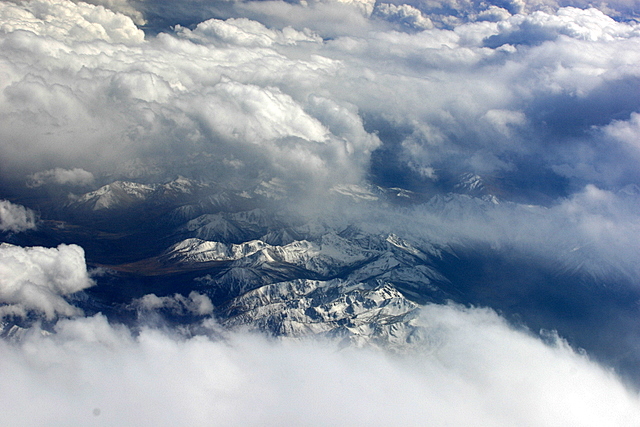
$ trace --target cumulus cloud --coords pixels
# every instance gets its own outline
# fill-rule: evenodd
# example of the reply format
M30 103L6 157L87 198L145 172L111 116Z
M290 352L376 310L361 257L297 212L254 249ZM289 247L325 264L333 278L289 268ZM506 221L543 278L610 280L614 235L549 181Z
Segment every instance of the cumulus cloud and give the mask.
M640 133L640 113L634 113L631 114L629 121L616 121L607 126L604 130L606 134L628 145L633 151L637 151L640 147L638 136Z
M509 18L511 15L508 10L504 9L504 8L492 5L486 9L480 12L477 17L477 20L482 21L495 21L495 22L504 20Z
M120 13L129 17L133 20L135 24L139 26L147 23L143 16L142 12L136 9L134 5L130 4L129 0L89 0L84 2L85 3L102 6L115 12Z
M4 231L19 232L36 228L36 214L31 210L20 205L14 204L6 200L0 200L0 231Z
M75 41L82 41L101 40L106 42L123 43L139 43L144 37L142 31L137 28L129 18L100 6L95 6L82 2L74 3L64 0L54 0L49 2L33 1L28 1L21 4L14 4L10 2L1 2L0 7L0 13L3 18L3 22L0 28L2 32L13 32L18 30L29 31L59 39L67 37Z
M640 107L632 90L638 78L638 28L634 23L617 22L596 9L565 8L511 16L498 23L486 21L460 23L451 29L430 29L408 33L390 30L371 18L350 32L347 25L339 35L292 18L288 25L265 18L263 23L246 18L212 19L145 38L129 18L98 6L60 1L41 6L35 0L21 4L3 3L3 67L2 144L0 155L7 160L6 180L21 173L32 176L47 171L83 169L97 177L114 172L139 176L146 167L126 168L121 159L132 159L165 176L208 173L212 179L230 182L258 174L258 180L284 179L308 188L352 184L382 172L369 162L372 151L391 154L384 161L390 178L403 174L422 185L445 171L518 176L540 171L601 185L627 185L633 173L630 163L624 163L626 182L605 181L606 175L583 177L571 171L603 153L592 126L603 127L615 120L625 120ZM418 18L425 15L412 5L379 5L380 13L391 19L412 19L412 25L427 28ZM233 5L238 8L297 8L308 12L318 8L339 9L345 5L314 3L306 6L269 2ZM79 31L85 26L99 26L103 30ZM542 167L526 169L534 158Z
M397 22L404 26L413 29L422 30L432 28L433 24L429 18L422 15L422 13L417 9L407 4L397 5L385 3L379 3L374 10L374 15L380 18L388 20L392 22Z
M560 9L556 14L550 14L539 11L528 15L517 15L499 24L500 33L487 39L487 46L496 47L506 44L516 45L521 44L540 44L546 41L554 40L562 34L573 38L594 41L605 41L637 34L638 30L635 26L617 22L599 10L594 8L583 10L569 7Z
M5 140L0 153L11 167L4 172L8 178L28 171L35 185L45 179L60 181L62 170L75 171L76 179L89 180L77 174L81 169L96 176L122 168L122 159L144 159L142 163L158 165L170 176L180 169L187 175L204 153L215 168L200 166L200 171L208 170L217 177L245 175L257 169L269 180L275 175L307 183L309 187L336 179L359 180L365 172L367 155L378 145L377 137L366 132L355 108L344 101L317 103L320 94L309 84L315 80L329 78L339 70L339 63L320 56L311 56L306 59L290 58L272 49L277 46L294 49L298 44L321 44L321 39L310 31L289 29L274 30L247 19L205 21L192 30L177 26L175 34L163 34L146 43L129 18L87 4L79 5L63 0L40 7L37 1L16 5L3 2L6 17L2 40L9 48L2 59L8 73L3 88L4 101L2 115ZM335 117L329 114L337 103L346 115L341 126L334 126ZM103 29L94 32L78 32L68 24L75 20L75 25L93 25ZM16 62L15 58L23 55L34 60L29 64ZM238 160L235 165L246 164L245 168L228 168L230 158ZM64 20L66 25L55 25L56 19Z
M50 183L62 185L84 186L92 184L95 178L93 174L80 168L66 169L56 168L51 170L41 171L29 176L27 183L27 186L32 187L38 187Z
M268 28L261 23L244 18L234 19L232 18L225 21L216 19L212 19L198 24L193 31L177 25L176 30L178 34L196 41L209 42L216 42L240 46L268 47L277 44L288 45L306 41L319 43L320 38L309 31L304 32L298 31L290 27L286 27L282 30L276 30Z
M559 164L598 161L599 156L613 157L610 146L605 149L592 132L594 127L606 125L613 120L627 117L639 108L637 101L637 70L635 52L637 26L616 22L596 10L561 9L557 15L539 12L540 20L536 27L541 36L522 35L522 44L507 27L485 22L461 25L453 31L432 30L413 35L384 33L373 36L371 42L346 43L346 39L333 42L334 49L352 52L362 58L373 58L367 65L395 58L394 68L419 72L423 79L406 72L403 84L398 84L390 69L383 68L376 75L377 85L362 79L353 95L366 97L365 112L371 114L368 121L380 129L384 147L401 162L442 170L509 175L511 170L522 177L528 176L527 165L537 161L543 164L538 171L544 172ZM627 185L634 168L616 153L627 175L627 182L612 182L604 174L599 178L594 174L586 179L599 185ZM521 15L513 20L529 19L530 15ZM384 162L387 168L393 162L392 157ZM382 88L382 80L394 91ZM364 101L352 99L355 104L365 105ZM399 165L395 174L402 174L403 167ZM496 48L487 50L480 46Z
M13 403L0 416L4 425L46 425L103 423L118 425L150 424L229 425L325 424L414 425L481 425L504 426L519 425L632 426L640 422L640 403L637 393L627 389L613 373L603 369L550 334L548 345L522 331L513 330L491 310L428 305L419 320L424 332L424 346L414 353L395 355L369 349L341 349L331 343L307 341L268 341L259 336L234 333L221 340L198 336L183 339L154 329L145 329L135 336L126 328L111 324L102 316L59 321L53 334L43 335L34 330L17 343L0 342L3 381L2 398ZM216 331L216 325L207 320L204 326Z
M638 24L615 20L595 8L547 8L530 13L531 3L501 2L504 18L459 21L450 27L400 31L358 12L358 26L345 25L347 5L324 2L298 3L268 2L233 4L235 12L247 12L252 18L210 19L145 37L128 17L97 6L61 1L3 3L0 59L2 64L0 122L2 173L7 181L17 176L35 186L50 183L76 185L128 175L145 181L177 175L204 177L219 184L251 187L258 194L299 203L303 190L324 196L329 188L341 188L366 181L432 195L466 173L478 174L490 181L499 199L520 201L479 208L457 224L420 206L415 217L457 239L527 242L536 253L544 253L553 241L563 248L588 248L608 262L632 271L633 245L623 236L636 236L636 215L618 193L639 181L637 148L640 66ZM378 5L386 20L429 18L419 5ZM594 188L612 195L614 210L604 216L584 198ZM586 223L609 222L620 240L589 236ZM313 26L324 17L341 29ZM315 211L329 204L316 201L306 205Z
M58 316L74 316L83 312L65 301L64 296L80 291L93 285L86 269L83 249L76 245L61 245L56 248L32 247L23 248L2 242L0 246L0 316L13 316L24 317L31 312L42 314L48 319L53 319Z
M271 187L297 198L302 189L325 190L367 181L427 193L466 172L493 178L497 195L509 200L557 207L589 185L613 193L639 181L636 143L640 69L640 28L632 21L615 20L596 9L541 7L542 3L504 2L496 4L505 19L464 20L447 27L402 32L360 13L355 28L338 19L347 4L323 3L248 2L229 6L254 18L210 19L145 37L128 17L100 6L63 1L0 3L3 15L0 38L2 67L0 115L4 180L20 176L22 182L79 184L121 175L151 180L159 176L203 176L224 185L250 185L259 192ZM403 5L388 3L377 6L384 19L410 19L414 26L429 18L419 4ZM341 31L312 25L326 15ZM163 11L161 2L148 2L144 10ZM442 14L453 2L440 2ZM465 227L471 237L478 232Z
M144 311L166 310L172 314L179 315L189 314L198 316L211 315L213 311L213 305L210 299L205 295L193 291L186 297L177 293L172 296L159 297L154 294L148 294L139 299L133 301L133 305Z
M608 155L603 155L598 162L598 168L594 167L596 153L600 155L594 150L583 150L583 156L570 171L585 179L593 179L594 175L603 181L615 184L619 182L634 184L638 182L637 175L633 165L637 163L640 158L640 147L638 143L640 134L640 114L635 112L630 115L629 120L614 120L609 124L598 129L596 141L609 149Z
M495 128L495 129L506 136L510 136L512 132L510 128L513 126L520 126L526 123L526 117L522 112L505 110L488 110L484 116Z

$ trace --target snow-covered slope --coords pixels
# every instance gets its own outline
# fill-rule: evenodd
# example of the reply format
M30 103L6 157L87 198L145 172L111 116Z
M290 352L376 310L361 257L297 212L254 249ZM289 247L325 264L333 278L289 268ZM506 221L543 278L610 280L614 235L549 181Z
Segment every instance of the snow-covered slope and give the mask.
M235 261L234 266L249 267L259 267L264 264L284 264L302 268L323 277L335 275L347 267L356 265L375 256L372 252L363 249L334 233L330 233L321 237L317 242L303 240L294 242L281 246L270 245L260 240L254 240L238 244L216 242L192 238L184 240L170 247L160 258L163 263L173 263L185 265L190 265L215 261Z
M330 281L306 280L295 280L267 285L246 293L230 301L224 308L225 319L224 325L230 327L243 327L253 330L267 331L276 336L291 336L295 337L311 335L337 336L358 344L369 342L384 345L391 343L400 344L410 343L412 334L416 331L411 321L415 318L418 305L408 300L391 284L379 281L372 285L335 279Z
M127 181L116 181L101 187L96 190L75 197L68 203L67 208L74 210L97 211L113 211L126 209L149 201L161 204L168 204L174 201L183 199L199 190L202 185L183 177L179 177L175 180L162 184L153 184L149 185Z
M94 211L127 207L145 200L154 191L156 187L147 185L123 181L117 181L112 183L99 188L99 189L85 194L79 197L70 204L71 207L85 209Z

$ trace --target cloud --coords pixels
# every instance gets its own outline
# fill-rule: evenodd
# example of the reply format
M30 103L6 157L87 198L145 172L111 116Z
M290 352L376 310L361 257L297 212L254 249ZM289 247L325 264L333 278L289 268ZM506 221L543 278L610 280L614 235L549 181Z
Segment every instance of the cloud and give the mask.
M625 144L627 144L632 151L637 151L640 149L640 145L638 141L638 136L640 133L640 113L632 113L628 121L615 121L603 129L607 135Z
M90 0L83 3L86 3L101 6L114 12L122 14L127 16L131 18L136 25L140 26L146 24L146 21L143 16L142 12L136 9L134 5L130 4L129 0Z
M86 268L83 249L76 245L60 245L56 248L32 247L25 248L3 243L0 246L0 304L0 316L24 317L31 312L42 314L50 320L58 316L71 316L82 314L82 311L65 301L64 296L80 291L93 285L93 281L89 277Z
M168 177L180 172L188 176L195 170L232 182L239 176L247 177L257 170L267 180L277 176L304 183L301 188L332 185L335 179L358 180L365 174L368 155L379 143L375 136L365 131L356 107L340 100L324 99L310 84L315 80L329 78L337 72L339 64L324 57L312 56L304 60L288 57L270 48L322 43L314 33L292 29L272 30L257 22L246 19L205 21L192 30L176 26L176 32L145 41L128 30L135 28L129 18L91 6L62 1L41 6L35 1L23 5L3 4L7 14L2 41L9 48L4 55L8 76L3 88L4 103L0 121L7 125L2 132L7 142L0 148L0 153L10 166L4 173L7 180L27 173L37 185L42 179L61 180L61 170L87 172L97 177L119 173L138 173L145 168L127 171L123 158L159 168ZM76 32L70 23L74 21L108 26L109 31ZM33 60L29 65L14 59L23 55ZM54 26L56 19L65 20L65 25ZM208 159L208 165L199 165L204 156ZM344 117L331 113L337 108ZM64 19L61 8L68 12Z
M443 202L459 223L420 205L410 217L397 222L393 210L382 215L394 226L407 223L407 235L420 234L424 228L410 224L435 224L431 238L516 243L537 254L563 254L579 246L571 262L602 257L597 264L583 263L586 268L615 265L636 276L634 245L624 236L637 236L637 216L619 192L639 181L636 147L640 40L637 23L616 21L596 9L552 8L531 13L514 2L498 5L515 14L499 22L462 20L449 28L403 31L357 13L344 4L318 2L305 5L276 2L232 4L236 13L252 11L254 18L210 19L143 38L129 18L92 5L33 1L19 4L3 3L2 62L0 129L4 181L63 183L100 182L124 177L147 181L162 180L180 174L263 195L315 212L328 208L329 189L368 183L407 188L425 196L453 188L462 173L479 174L498 198L519 203L481 203L481 207L456 206L457 198ZM604 216L585 197L591 187L611 194L613 210ZM387 11L417 17L420 7L388 4ZM607 222L620 240L588 234L588 223L603 231ZM331 28L310 25L324 16ZM105 30L79 31L92 22ZM358 26L344 24L357 15ZM148 2L146 11L162 5ZM354 221L368 221L356 212Z
M488 110L485 115L484 118L494 126L498 131L506 136L512 135L511 126L520 126L526 123L525 115L521 111L498 110Z
M423 325L424 347L412 353L395 355L372 349L341 349L331 342L297 341L269 341L260 336L234 333L221 340L201 335L185 339L148 327L135 336L125 327L109 324L103 315L59 321L53 334L45 335L34 329L18 343L0 342L1 374L5 385L0 394L13 404L0 415L3 425L46 425L105 423L111 425L151 424L160 426L186 422L190 425L278 425L283 423L312 425L349 424L387 425L400 422L405 425L485 425L500 426L521 425L632 426L640 421L640 404L637 393L626 389L616 376L568 347L562 340L549 335L550 344L511 328L491 310L431 305L426 306L419 321ZM207 320L203 326L215 332L218 326Z
M397 5L385 3L379 3L374 10L374 16L394 22L396 22L411 29L421 30L433 28L433 24L429 18L422 15L422 13L417 9L407 4Z
M499 24L500 33L488 38L486 45L493 48L506 44L517 45L522 44L537 45L547 41L554 40L562 34L573 38L594 41L610 41L622 37L628 37L638 32L635 26L617 22L596 8L590 8L585 10L568 7L559 9L556 14L550 14L539 11L528 15L517 15Z
M174 294L173 296L159 297L154 294L148 294L137 300L134 300L132 304L144 311L151 311L164 309L173 314L178 315L182 315L189 314L199 316L211 315L213 311L213 306L211 300L205 295L193 291L186 297L179 294Z
M4 18L0 30L4 32L13 32L18 30L31 31L41 35L49 36L59 40L66 37L76 41L102 40L106 42L121 43L140 43L144 37L142 31L137 28L129 18L100 6L96 6L81 2L75 3L64 0L53 0L48 2L36 1L28 1L18 5L8 2L1 2L0 7L0 12Z
M496 22L508 19L511 15L507 9L493 5L491 5L486 9L480 12L477 17L477 21L489 21Z
M357 12L339 17L349 5L320 2L301 4L270 2L232 4L236 13L254 11L253 18L210 19L144 38L129 17L95 6L62 1L33 2L0 4L4 15L0 37L2 66L0 124L2 171L4 181L88 183L93 175L97 183L129 176L147 182L181 174L244 190L248 188L315 209L326 206L327 189L369 182L429 194L451 187L462 173L478 174L494 184L494 193L504 200L548 206L556 224L562 224L563 206L591 186L614 194L639 180L636 148L640 38L637 23L617 21L594 8L550 8L529 12L542 4L502 3L498 6L514 14L499 22L465 20L450 27L404 32ZM544 247L543 231L533 234L527 224L515 218L530 208L505 204L488 209L493 216L518 226L495 234L517 240L522 233ZM469 238L493 238L478 217L462 228ZM386 12L426 17L420 6L388 4ZM636 221L631 210L610 220L625 229ZM564 235L573 243L583 236L575 222ZM333 29L310 25L326 15ZM358 26L351 27L342 20L358 15ZM161 2L148 2L144 10L161 9ZM594 240L601 253L614 253ZM291 11L291 21L276 23ZM555 231L541 220L541 230ZM619 244L623 256L633 252ZM318 196L309 203L306 194ZM454 3L439 3L445 9Z
M56 168L54 169L38 172L30 176L27 183L27 186L32 187L38 187L47 184L71 185L78 186L84 186L92 184L95 178L94 178L93 174L80 168L68 169Z
M211 19L198 24L193 31L177 25L176 29L178 34L196 41L201 41L205 43L210 41L240 46L268 47L275 44L292 45L306 41L316 43L320 41L319 37L308 31L302 32L296 30L290 27L286 27L281 31L270 29L258 22L244 18L234 19L232 18L225 21L216 19Z
M584 161L593 163L604 157L616 158L624 165L627 182L613 182L605 175L588 177L587 181L604 186L629 184L633 168L621 157L599 143L592 131L615 120L625 119L639 108L636 93L638 70L628 53L638 42L636 25L619 23L594 10L562 9L555 15L538 12L541 18L537 28L545 35L546 43L539 43L535 37L523 34L523 44L514 39L510 44L488 42L511 36L505 25L482 22L460 25L453 31L431 30L416 34L377 33L370 38L378 43L363 41L348 44L346 38L331 43L337 51L349 51L372 68L378 67L374 83L361 78L350 102L362 106L363 114L368 114L369 127L378 128L386 152L397 153L399 171L410 164L458 173L471 170L480 174L512 175L527 176L527 164L540 161L540 172L552 169L559 164ZM404 71L402 84L393 73L400 69ZM500 112L511 112L509 125L505 116L496 116ZM395 64L388 69L376 64ZM489 45L494 49L485 50L478 46ZM530 19L529 14L516 19Z
M20 205L14 204L6 200L0 200L0 231L19 232L36 228L36 214L31 210Z
M380 172L370 161L371 153L391 153L384 166L420 186L436 177L469 172L521 178L525 182L541 181L535 173L555 174L582 187L590 182L600 186L627 186L633 175L630 163L624 163L624 179L614 183L606 174L584 176L575 172L581 164L613 151L603 150L591 130L625 119L639 107L632 89L639 75L637 68L638 28L634 23L615 21L596 9L562 8L555 11L516 14L501 22L461 22L453 28L406 32L390 30L389 25L361 16L358 26L343 25L339 33L312 25L324 13L335 13L325 22L333 24L347 4L313 3L306 6L272 2L232 4L238 12L292 10L291 21L278 23L265 14L262 23L245 17L206 20L189 28L180 26L144 40L130 18L96 6L60 1L41 6L36 0L21 4L3 3L3 70L2 139L0 154L7 161L6 180L58 169L87 171L97 177L118 175L144 177L145 169L163 177L204 175L219 182L257 184L276 178L299 183L292 188L327 188L377 177ZM414 6L390 4L381 8L410 16L426 16ZM89 25L101 26L102 30L79 31ZM526 31L543 34L542 40ZM528 167L535 160L539 167Z
M536 259L563 265L568 269L589 273L601 280L612 277L621 282L636 283L640 273L636 260L640 254L635 240L640 238L640 217L636 214L640 201L640 191L637 186L631 185L619 191L614 192L601 189L593 185L587 185L582 190L547 207L509 202L500 202L491 198L479 198L463 195L436 196L425 203L413 207L393 210L368 207L366 211L345 207L346 213L354 216L354 223L373 233L396 233L410 241L414 239L426 248L434 244L445 247L458 245L472 247L477 244L486 245L495 250L518 251Z

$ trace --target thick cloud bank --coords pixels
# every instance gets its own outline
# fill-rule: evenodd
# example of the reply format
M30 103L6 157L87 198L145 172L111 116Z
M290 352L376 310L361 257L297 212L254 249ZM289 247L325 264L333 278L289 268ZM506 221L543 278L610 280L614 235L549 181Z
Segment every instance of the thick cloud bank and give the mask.
M92 281L88 275L85 263L83 249L76 245L61 245L57 248L49 248L37 247L23 248L9 244L1 243L0 250L0 317L9 316L25 316L30 312L42 314L48 319L52 319L58 316L71 316L81 314L81 311L64 300L63 296L77 292L92 285Z
M275 175L306 188L329 185L338 176L347 182L362 179L369 153L379 145L378 139L365 131L356 106L304 87L337 74L340 64L327 58L314 55L292 59L277 50L322 43L320 38L307 31L274 30L248 19L205 21L192 30L177 26L174 34L162 34L147 41L129 18L101 7L61 0L53 2L0 3L3 20L0 35L3 51L2 107L0 120L3 124L1 154L8 166L2 173L23 175L32 186L48 180L60 183L91 183L91 176L107 173L147 178L155 172L171 175L177 171L192 176L205 169L208 176L232 183L235 177L255 176L255 170L267 181Z
M393 355L368 349L339 349L335 344L304 341L267 341L259 336L232 334L220 341L201 336L182 338L154 329L145 329L135 337L128 329L108 324L103 316L60 321L53 335L43 335L34 329L21 343L0 342L2 388L0 398L11 403L0 415L3 424L16 426L97 425L283 425L421 425L544 426L561 425L584 426L636 426L640 421L640 402L637 394L626 389L612 373L602 369L551 336L549 345L509 327L493 311L433 305L424 308L420 322L424 327L425 345L411 354ZM215 331L217 326L209 320L204 324Z
M3 380L0 398L12 404L0 414L0 423L15 426L102 425L283 425L368 424L509 426L513 425L634 426L640 422L640 395L625 386L613 372L603 368L571 348L553 332L546 333L544 342L528 332L514 328L492 310L451 305L426 305L412 324L416 328L411 345L397 353L375 348L345 348L332 340L267 339L260 335L225 331L211 318L205 318L196 329L172 329L144 326L154 310L174 315L210 315L212 302L204 295L160 297L151 294L133 302L140 311L142 326L134 330L110 322L101 313L87 318L61 298L91 285L80 247L62 245L56 249L19 247L3 244L0 248L0 295L3 315L33 312L51 320L57 316L76 316L56 322L52 330L42 331L37 324L0 342L0 376Z
M20 177L32 186L47 182L89 184L113 176L148 180L174 175L205 176L232 186L281 178L291 189L321 190L370 178L382 183L420 188L437 184L454 174L470 172L505 180L517 189L523 199L552 199L590 183L605 189L616 189L638 181L637 146L632 141L637 128L640 28L633 22L616 21L597 9L546 8L528 13L514 5L500 22L464 20L449 29L431 28L415 6L382 4L370 19L345 3L321 3L305 6L271 2L228 3L240 13L261 10L263 23L243 17L205 20L190 27L177 25L159 34L145 36L129 17L100 6L61 0L43 2L36 0L20 3L0 2L2 21L0 32L2 74L0 120L4 179ZM328 12L335 9L345 16L355 12L362 21L356 28ZM375 16L416 27L411 31L399 31L381 24ZM336 33L321 26L322 10L340 30ZM281 8L291 8L290 23L276 17ZM101 2L119 12L125 2ZM312 12L321 14L310 20L301 18Z

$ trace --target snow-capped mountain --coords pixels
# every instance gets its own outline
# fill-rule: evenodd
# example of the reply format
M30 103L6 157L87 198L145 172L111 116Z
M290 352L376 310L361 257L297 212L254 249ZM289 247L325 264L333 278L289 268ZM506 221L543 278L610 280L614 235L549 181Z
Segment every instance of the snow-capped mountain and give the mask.
M455 190L463 193L472 194L483 194L486 190L485 184L483 178L476 174L470 173L466 173L461 175L458 183L453 186Z
M84 194L71 202L70 206L74 208L84 209L94 211L119 208L124 208L146 200L148 196L154 192L155 187L147 185L123 181L117 181L101 187L97 190Z
M383 345L396 344L404 345L411 342L411 338L416 329L412 322L417 313L418 305L406 299L393 285L378 280L371 285L337 279L325 281L298 279L264 286L244 294L229 301L223 308L225 326L234 328L243 327L253 330L267 331L276 336L291 336L295 337L313 335L340 337L360 345L369 342Z
M584 283L606 304L622 304L598 281L623 267L606 265L584 245L567 246L551 258L527 252L526 246L501 245L500 220L505 212L516 213L543 225L548 208L499 200L488 192L480 177L468 175L452 192L428 196L397 187L359 186L338 186L329 192L338 207L354 207L354 212L310 215L289 212L281 200L261 193L263 185L247 191L228 190L182 178L156 185L117 181L81 196L46 215L61 214L61 220L42 220L38 229L18 236L20 245L55 245L62 242L79 244L85 248L90 268L95 268L96 286L65 298L86 313L105 313L118 321L136 322L138 306L132 302L152 294L164 299L178 293L184 299L193 292L211 300L213 314L223 327L265 331L275 336L301 337L307 335L339 337L349 342L404 349L423 340L416 318L420 306L428 302L489 306L531 327L533 331L556 326L538 319L562 319L564 305L581 303L575 296L585 292ZM456 228L465 227L468 220L486 222L480 242L456 237ZM23 325L8 320L1 328L5 336L19 335ZM588 345L591 339L567 327L560 332ZM183 314L172 321L193 326L202 317ZM536 304L541 297L559 301L554 305ZM382 212L374 207L382 202L395 208ZM635 188L623 192L633 203ZM576 308L589 314L593 308L586 305ZM584 264L586 258L599 269ZM414 217L416 205L422 218Z
M162 204L166 204L175 201L184 203L185 198L201 189L202 185L183 177L179 177L175 180L162 184L145 184L127 181L116 181L101 187L96 190L75 197L67 204L67 208L72 210L91 211L123 210L151 201Z
M176 232L179 235L189 236L204 240L218 240L222 242L230 242L239 243L258 238L273 229L278 225L278 219L271 216L263 209L252 209L254 210L235 212L221 212L213 214L204 214L196 217L177 228ZM273 235L268 241L272 241L277 236Z

